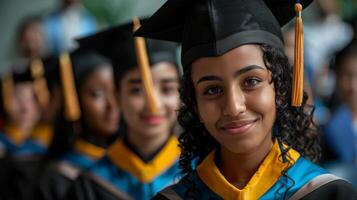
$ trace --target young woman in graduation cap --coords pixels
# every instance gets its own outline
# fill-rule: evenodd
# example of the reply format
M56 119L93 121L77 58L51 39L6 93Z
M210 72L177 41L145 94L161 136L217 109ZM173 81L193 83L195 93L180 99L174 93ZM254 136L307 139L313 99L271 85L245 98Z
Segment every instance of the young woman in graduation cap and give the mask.
M133 32L133 22L132 23L113 28L79 40L81 46L91 46L103 54L111 58L116 70L119 95L118 99L123 121L124 137L116 141L109 149L106 157L90 169L89 173L77 180L73 190L68 195L67 199L149 199L162 189L173 183L178 172L178 165L179 151L177 138L173 132L173 128L176 122L176 111L179 105L179 97L178 93L179 79L176 61L176 44L151 40L134 41ZM145 61L136 58L146 59L142 53L149 54ZM147 46L147 51L142 45ZM143 66L144 61L147 65Z
M41 144L36 138L33 138L33 130L35 125L39 118L39 110L32 79L28 66L29 62L25 61L12 65L10 73L6 73L1 80L2 84L1 91L2 96L1 101L1 111L4 121L4 126L0 133L0 199L25 199L32 191L33 180L39 172L43 157L46 152L46 147Z
M166 2L138 31L137 35L152 38L182 42L182 51L181 56L184 69L184 74L181 91L181 98L183 105L180 110L178 119L184 131L179 140L181 149L180 166L184 176L180 182L160 192L155 198L160 199L322 199L357 199L356 190L347 182L330 174L315 164L320 156L316 130L312 122L312 108L306 105L307 96L302 87L303 42L301 14L302 6L305 7L311 2L303 1L299 4L286 0L252 0L248 1L238 0L203 0L197 1L178 0ZM297 13L295 65L293 70L289 65L287 58L283 51L283 40L280 28L295 16L294 5Z
M95 162L104 156L106 149L115 139L119 124L119 112L117 103L113 69L110 61L102 56L89 50L82 49L78 49L69 54L62 54L59 59L60 68L58 70L61 75L61 84L63 100L63 111L56 122L54 139L49 153L54 162L50 164L40 179L34 197L36 199L62 199L72 181L76 179L80 172L89 168Z
M33 79L28 68L29 61L24 61L13 65L10 73L6 73L3 77L1 90L2 95L1 102L1 110L4 120L4 126L0 138L1 148L3 148L4 153L10 154L14 156L28 155L33 154L43 154L46 152L44 147L37 143L31 138L33 129L34 129L35 125L39 119L39 108L33 84Z

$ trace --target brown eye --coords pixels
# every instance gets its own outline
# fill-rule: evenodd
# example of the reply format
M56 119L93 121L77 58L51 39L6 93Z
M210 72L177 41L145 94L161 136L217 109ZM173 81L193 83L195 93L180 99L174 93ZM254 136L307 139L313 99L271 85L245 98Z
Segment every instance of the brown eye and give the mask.
M94 98L101 98L105 97L105 94L103 90L95 90L91 92L91 96Z
M142 93L143 91L144 90L140 87L134 87L129 89L129 94L134 95L138 95Z
M259 78L251 77L252 78L247 78L244 83L245 87L252 88L256 86L262 82Z
M216 86L212 87L210 87L205 90L203 94L206 96L212 96L221 94L223 91L224 90L220 87Z

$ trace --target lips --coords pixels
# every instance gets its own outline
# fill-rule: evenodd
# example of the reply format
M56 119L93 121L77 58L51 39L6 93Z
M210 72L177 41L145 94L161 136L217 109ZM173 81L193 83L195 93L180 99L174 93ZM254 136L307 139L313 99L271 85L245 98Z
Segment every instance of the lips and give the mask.
M145 123L149 125L156 126L154 125L159 125L163 123L165 119L163 116L143 116L142 118Z
M227 133L227 134L232 135L241 135L247 132L254 124L258 119L253 119L251 120L243 120L233 121L227 122L222 125L220 129Z

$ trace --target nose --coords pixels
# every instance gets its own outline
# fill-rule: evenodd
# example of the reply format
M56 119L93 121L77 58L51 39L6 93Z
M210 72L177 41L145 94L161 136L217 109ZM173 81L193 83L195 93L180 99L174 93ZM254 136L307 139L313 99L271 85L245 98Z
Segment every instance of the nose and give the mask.
M116 109L118 108L117 99L115 95L108 95L107 98L107 109L109 110Z
M233 87L227 91L225 101L223 105L224 106L223 113L224 115L229 116L236 116L245 112L246 110L246 101L245 96L243 92L240 88Z
M162 109L163 105L163 99L160 92L155 88L154 89L153 95L154 101L155 106L156 104L157 110L159 113ZM149 113L152 111L150 110L146 94L145 96L145 111ZM156 112L155 114L157 114Z

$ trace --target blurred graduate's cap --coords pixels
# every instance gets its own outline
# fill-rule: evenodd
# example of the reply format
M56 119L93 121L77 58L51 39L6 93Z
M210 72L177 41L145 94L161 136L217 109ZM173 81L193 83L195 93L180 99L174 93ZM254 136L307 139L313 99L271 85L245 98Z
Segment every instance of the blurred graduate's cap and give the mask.
M136 50L134 44L135 43L133 33L134 26L133 22L118 26L113 27L97 33L77 40L79 44L80 48L92 49L109 58L112 62L115 68L116 73L120 76L124 74L127 71L133 68L139 67L137 60L136 54ZM157 40L147 39L145 41L148 58L150 65L153 65L164 61L172 63L176 65L176 52L178 45L177 43ZM142 24L146 20L140 20Z
M302 31L301 10L312 2L311 0L237 0L168 0L149 20L145 22L141 28L135 33L137 36L178 42L182 43L182 48L181 59L184 68L187 67L195 60L202 57L210 57L222 55L235 48L245 44L266 44L283 51L283 39L281 27L297 16L297 33L298 38L296 55L298 55L296 60L299 67L297 67L299 76L294 72L294 77L298 77L299 84L294 84L293 88L298 88L299 92L292 92L299 97L292 97L298 101L291 104L298 105L302 97L302 83L300 84L302 78L300 75L303 70L301 66L303 62L302 41Z
M3 73L1 77L1 94L2 108L3 108L5 112L9 112L8 109L11 108L11 103L13 100L14 91L14 87L16 84L27 83L32 83L33 79L29 69L29 60L25 59L26 60L19 60L11 64Z

